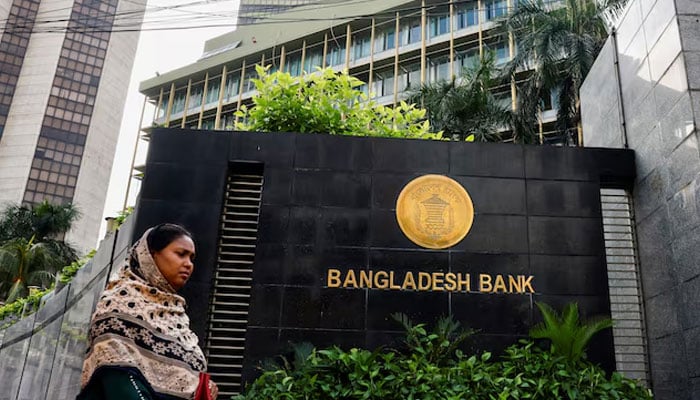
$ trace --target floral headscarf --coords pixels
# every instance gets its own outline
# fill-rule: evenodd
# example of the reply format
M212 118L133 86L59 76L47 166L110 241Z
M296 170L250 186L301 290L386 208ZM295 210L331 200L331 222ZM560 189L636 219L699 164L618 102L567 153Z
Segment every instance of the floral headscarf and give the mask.
M156 392L188 399L193 397L199 381L199 373L206 370L206 360L198 344L198 339L189 327L189 319L185 312L185 299L177 294L158 269L149 251L146 239L151 230L149 229L131 249L129 255L116 280L110 281L100 299L93 315L89 332L90 343L82 372L82 388L86 386L95 371L104 366L137 368Z

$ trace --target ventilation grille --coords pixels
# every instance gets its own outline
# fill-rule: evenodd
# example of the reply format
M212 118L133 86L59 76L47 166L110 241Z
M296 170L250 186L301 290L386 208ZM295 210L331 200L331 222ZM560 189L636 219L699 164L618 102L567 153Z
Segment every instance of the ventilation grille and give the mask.
M610 295L611 313L614 324L613 330L616 364L616 369L627 377L641 381L644 385L648 385L649 374L641 290L635 244L633 217L630 196L624 189L601 189L602 210Z
M209 371L219 388L220 398L227 398L241 392L241 378L252 275L263 179L262 174L233 174L228 177L226 193L221 219L218 249L217 267L214 278L209 314L208 335L205 348L207 354Z

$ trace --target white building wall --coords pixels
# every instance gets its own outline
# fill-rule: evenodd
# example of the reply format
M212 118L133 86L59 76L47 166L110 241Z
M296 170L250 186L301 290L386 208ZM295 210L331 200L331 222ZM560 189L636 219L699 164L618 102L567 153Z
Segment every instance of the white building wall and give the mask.
M85 253L96 246L108 187L129 83L140 32L135 32L113 32L111 36L98 91L78 177L73 203L80 209L82 216L65 238ZM139 26L142 21L147 0L121 0L117 10L117 15L131 15L130 12L136 11L129 23L122 19L118 23L130 26Z
M11 202L17 203L22 200L36 146L56 69L64 37L63 33L35 33L30 38L5 128L0 143L0 208L4 203ZM43 0L39 8L37 19L41 19L43 15L49 15L55 20L65 21L69 18L73 2L72 0ZM67 26L67 21L51 25L58 28ZM10 6L12 1L1 0L4 5Z
M7 19L13 0L0 0L0 19L3 20Z

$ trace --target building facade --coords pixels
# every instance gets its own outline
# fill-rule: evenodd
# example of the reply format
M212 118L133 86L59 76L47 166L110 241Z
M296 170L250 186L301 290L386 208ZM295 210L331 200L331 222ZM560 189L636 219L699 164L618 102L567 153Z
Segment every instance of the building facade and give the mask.
M361 88L380 104L390 105L398 103L408 90L417 88L424 83L448 80L459 75L463 68L474 65L485 52L493 52L497 64L507 63L516 53L516 44L512 35L495 33L496 21L507 14L514 0L484 0L457 2L391 0L387 1L363 1L361 11L354 2L328 3L296 8L276 16L280 21L264 20L210 40L205 45L204 54L197 62L142 82L140 90L157 109L153 124L159 126L222 130L232 129L236 120L235 111L250 100L255 91L251 79L256 77L255 66L261 64L296 75L313 72L319 67L331 67L339 71L344 69L367 84ZM541 116L540 136L543 140L555 132L556 106L555 101L545 101ZM517 107L517 84L526 72L521 72L512 82L496 89L496 96L506 106Z
M263 20L267 17L283 12L295 7L308 4L312 4L325 3L321 0L241 0L239 4L238 17L238 25L240 26L254 23L258 21Z
M137 28L141 25L147 0L124 1L116 0L14 0L0 2L0 21L4 22L0 35L0 203L17 203L34 204L45 200L55 203L73 203L80 209L82 216L65 238L83 250L93 248L97 240L127 89L139 35ZM114 31L115 26L130 27L130 32Z
M581 88L582 122L586 146L635 149L637 170L633 202L639 251L639 267L642 284L651 372L656 399L688 400L700 398L700 265L700 161L698 124L700 120L700 27L698 17L699 3L676 0L658 0L650 2L631 0L617 25L615 34L609 38Z

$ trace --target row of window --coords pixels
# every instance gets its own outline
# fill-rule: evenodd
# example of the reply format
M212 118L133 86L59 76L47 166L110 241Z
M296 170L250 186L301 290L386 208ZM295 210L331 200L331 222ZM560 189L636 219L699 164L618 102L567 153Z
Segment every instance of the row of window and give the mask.
M395 24L390 22L377 28L373 44L368 31L354 35L349 58L353 61L371 56L372 49L376 53L394 49L398 38L399 47L421 42L421 18L417 16L400 18L399 34L397 39ZM343 65L346 57L345 36L333 37L328 40L325 61L323 57L323 46L316 46L305 50L303 66L301 50L289 53L285 61L284 70L294 76L298 76L305 72L310 72L324 65L333 67ZM487 0L482 3L482 12L478 10L477 2L456 5L453 13L452 26L455 30L463 29L478 25L480 19L484 22L498 18L507 14L507 0ZM242 88L240 84L240 71L228 74L223 98L225 103L233 101L240 91L244 93L254 89L254 83L250 80L256 76L254 69L250 66L246 71ZM198 84L192 87L188 107L188 111L200 108L202 103L209 104L219 102L220 77L209 81L205 100L203 97L203 84ZM437 11L432 10L428 16L428 23L426 29L429 38L447 34L450 30L449 9L444 8ZM449 61L430 60L427 76L428 81L435 81L450 78ZM474 66L478 59L478 49L473 49L455 56L455 75L464 67ZM186 90L182 88L176 91L171 111L173 115L184 111ZM490 48L495 52L496 64L502 64L509 59L508 45L500 43ZM167 91L156 114L156 120L166 116L169 97ZM415 79L409 81L407 77L405 84L399 83L400 90L415 84ZM380 96L387 91L382 87L381 91L372 88Z
M117 0L98 1L92 0L76 0L68 27L76 27L78 31L67 34L62 47L59 63L49 99L24 198L25 203L46 200L62 203L72 202L87 134L110 36L108 32L111 28L116 10ZM85 32L85 28L101 29L107 32Z
M4 33L0 39L0 94L0 137L1 137L15 90L31 32L33 28L39 6L39 0L14 0L10 9Z

